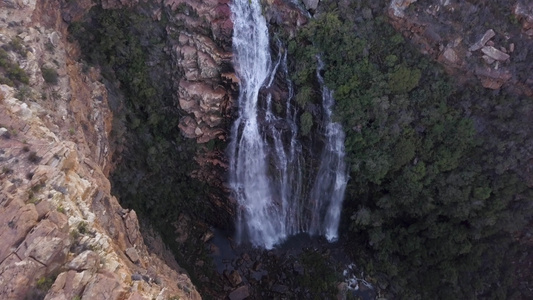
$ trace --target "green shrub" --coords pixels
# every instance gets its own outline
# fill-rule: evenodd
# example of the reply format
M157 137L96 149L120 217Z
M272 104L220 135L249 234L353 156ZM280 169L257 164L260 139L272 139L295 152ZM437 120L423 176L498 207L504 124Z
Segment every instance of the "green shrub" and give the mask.
M89 232L88 225L86 222L83 221L78 224L77 229L80 234L85 234Z
M417 86L421 77L421 71L415 68L409 68L405 66L400 66L394 70L389 76L389 87L392 93L395 94L407 93L413 89Z
M311 101L312 93L313 92L311 87L309 86L303 86L299 91L296 96L296 101L301 108L305 108L306 104L310 102Z
M310 132L313 125L313 119L312 115L308 112L305 112L301 115L300 120L300 126L302 135L307 136Z
M0 84L6 84L10 86L18 86L21 84L29 84L29 78L25 71L21 69L19 65L13 62L9 57L8 53L4 49L0 48Z
M55 278L53 277L47 277L43 276L37 280L36 285L38 289L44 292L48 291L52 286L55 280Z
M58 74L56 70L55 69L43 66L41 67L42 77L44 78L45 82L49 84L56 85L58 82Z

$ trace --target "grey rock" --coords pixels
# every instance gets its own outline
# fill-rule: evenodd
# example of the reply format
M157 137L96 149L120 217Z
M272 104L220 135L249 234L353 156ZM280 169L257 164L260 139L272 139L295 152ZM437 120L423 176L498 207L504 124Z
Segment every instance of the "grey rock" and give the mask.
M68 265L68 268L72 270L81 271L85 270L96 271L99 262L99 258L98 254L93 251L89 250L83 252L72 260Z
M460 60L456 53L454 49L450 48L446 48L443 53L444 58L451 63L456 64L457 64L461 61Z
M496 61L492 58L486 55L483 55L482 57L486 63L490 65L491 64L495 62Z
M481 51L489 57L499 61L504 61L510 58L511 57L507 54L491 46L486 46L482 48Z
M315 11L316 10L318 6L319 0L303 0L305 6L307 10Z
M495 36L495 32L491 29L490 29L486 31L482 38L469 48L469 51L476 51L480 49L485 46L485 45L491 38Z
M131 275L131 280L134 281L139 281L143 279L142 275L136 273Z

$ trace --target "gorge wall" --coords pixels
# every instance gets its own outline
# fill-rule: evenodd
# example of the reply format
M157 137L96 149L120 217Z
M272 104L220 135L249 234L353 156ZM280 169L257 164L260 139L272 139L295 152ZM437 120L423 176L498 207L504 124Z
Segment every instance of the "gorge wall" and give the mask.
M173 297L184 299L201 299L186 273L182 273L171 255L156 234L151 237L149 247L141 234L135 211L123 209L112 194L108 176L112 166L111 159L115 150L110 135L113 119L108 100L108 91L102 83L99 70L79 62L80 48L68 39L67 22L83 16L94 3L81 1L66 3L58 1L3 1L0 10L1 79L0 92L0 206L0 299L167 299Z

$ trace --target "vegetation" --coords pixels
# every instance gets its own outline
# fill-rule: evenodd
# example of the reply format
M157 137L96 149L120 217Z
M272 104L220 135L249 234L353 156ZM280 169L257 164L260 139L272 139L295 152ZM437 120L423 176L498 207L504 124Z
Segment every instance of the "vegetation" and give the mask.
M166 36L165 26L154 23L151 17L135 11L126 9L116 10L104 10L98 5L91 10L90 18L83 23L75 23L71 25L70 32L78 41L85 54L86 59L90 64L99 65L106 80L120 82L126 108L114 112L117 118L114 128L114 137L118 139L124 135L127 148L121 157L122 161L112 176L114 192L121 196L122 203L135 209L158 225L167 226L167 221L177 219L177 215L184 210L201 215L201 201L193 200L204 195L206 190L201 183L188 177L194 166L191 158L196 151L196 143L181 136L178 126L180 114L173 99L171 78L164 76L173 72L167 64L168 59L163 52ZM162 61L153 69L146 64L148 60L153 62Z
M335 270L326 257L316 251L311 250L307 250L302 253L300 257L303 268L303 274L297 277L299 285L303 288L298 298L313 299L327 299L334 298L337 292L336 284L340 279L340 274Z
M0 84L6 84L13 87L18 86L22 84L29 84L29 78L25 71L21 69L19 65L11 60L8 53L5 49L0 48Z
M44 66L42 66L41 69L42 75L45 82L49 84L56 85L58 82L58 74L56 70L52 68Z
M42 277L38 279L36 283L36 287L40 290L44 292L48 291L52 286L56 278L55 277L57 276L52 276L54 277Z
M314 73L317 66L315 55L320 54L326 66L324 75L327 86L334 90L337 104L335 114L346 130L346 149L351 179L347 188L344 228L352 246L353 254L371 275L379 277L390 284L389 292L405 299L425 299L506 298L518 296L512 284L514 276L512 261L523 246L513 237L531 221L531 191L525 184L528 174L518 166L525 164L532 139L531 134L522 129L527 123L527 112L531 107L528 101L502 93L492 93L474 85L459 89L437 66L422 57L404 41L402 36L395 32L383 17L365 18L353 14L356 3L342 7L335 1L323 1L327 11L319 15L289 42L289 51L294 59L292 67L299 94L310 95L309 89L318 90Z

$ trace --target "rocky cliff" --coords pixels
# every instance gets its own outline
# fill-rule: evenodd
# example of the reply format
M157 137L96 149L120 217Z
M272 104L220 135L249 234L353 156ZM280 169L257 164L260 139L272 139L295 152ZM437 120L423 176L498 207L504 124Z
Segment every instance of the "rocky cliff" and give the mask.
M0 70L0 91L0 206L0 299L168 299L172 297L183 299L200 299L199 295L186 274L181 273L171 255L165 255L165 262L161 258L166 249L155 235L148 248L140 232L136 212L122 208L110 193L110 183L107 178L112 167L110 163L114 150L109 136L113 119L108 102L108 94L98 70L78 62L80 50L75 43L68 42L67 22L80 18L92 4L89 0L66 3L60 1L4 1L0 6L0 42L2 58Z

